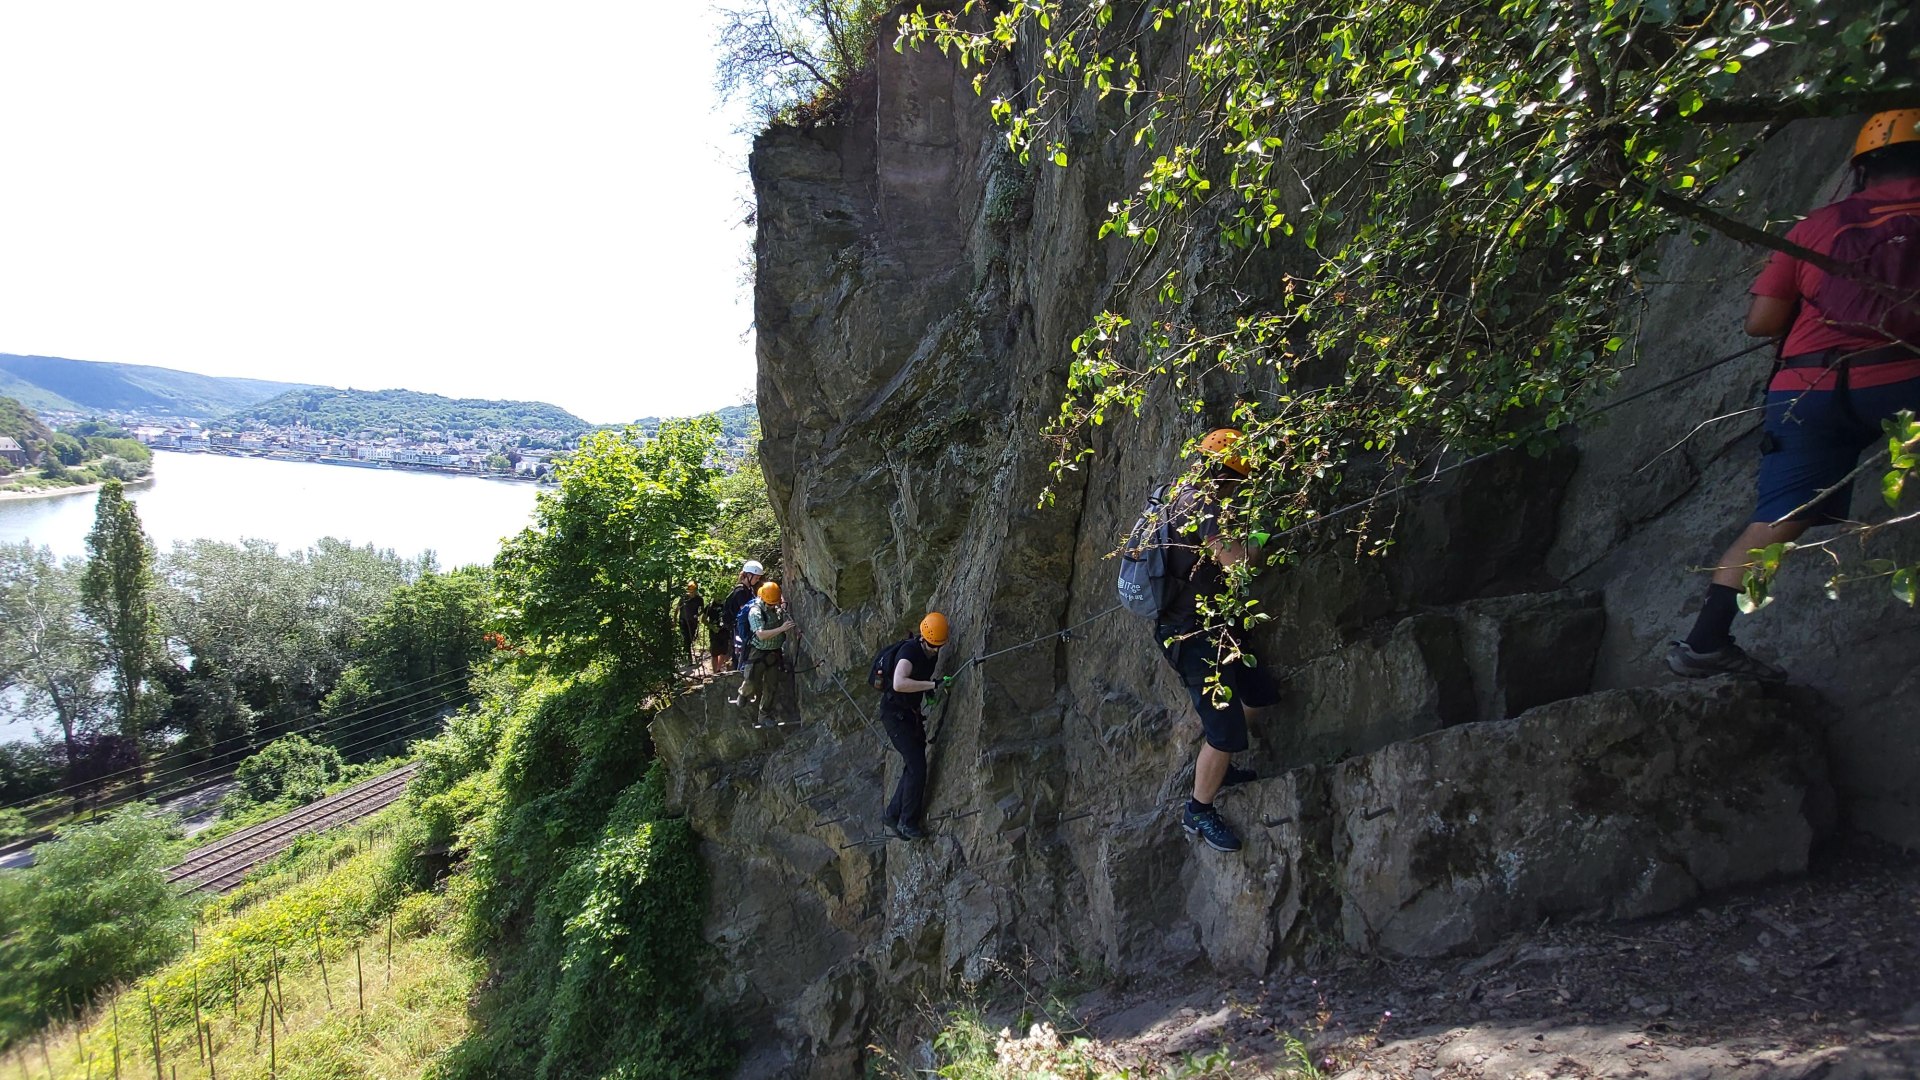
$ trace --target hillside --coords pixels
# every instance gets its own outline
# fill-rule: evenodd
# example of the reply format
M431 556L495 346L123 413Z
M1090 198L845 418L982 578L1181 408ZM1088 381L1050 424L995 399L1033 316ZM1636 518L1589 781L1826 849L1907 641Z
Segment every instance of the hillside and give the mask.
M0 435L13 437L23 448L35 442L44 442L52 438L52 431L18 400L8 397L0 397Z
M449 398L434 394L405 390L339 390L327 388L297 389L223 418L225 424L242 429L253 426L304 426L329 433L344 434L367 431L400 436L421 436L429 432L462 434L483 431L555 432L570 435L588 430L592 425L556 406L541 402Z
M244 408L307 384L200 375L161 367L0 353L0 393L16 399L29 408L37 411L130 412L189 418L210 418Z
M758 421L757 409L750 403L744 403L717 410L707 414L715 417L719 420L723 437L730 440L747 438L751 435L753 427ZM649 434L658 430L663 418L650 416L636 420L632 425Z

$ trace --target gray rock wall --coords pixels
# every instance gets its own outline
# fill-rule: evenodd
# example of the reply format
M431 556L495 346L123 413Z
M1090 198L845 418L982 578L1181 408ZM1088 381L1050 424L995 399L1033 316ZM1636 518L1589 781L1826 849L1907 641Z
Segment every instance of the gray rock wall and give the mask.
M1095 223L1132 173L1127 154L1086 117L1072 168L1024 168L1008 155L968 82L937 54L880 52L876 93L836 130L766 132L753 154L763 461L788 540L786 591L802 625L797 724L758 731L724 703L725 684L683 699L655 721L654 740L704 844L714 884L709 930L722 955L711 989L755 1035L742 1076L850 1076L866 1042L914 1023L914 1002L1000 970L1150 972L1190 963L1261 972L1339 948L1417 956L1474 949L1546 917L1643 915L1685 903L1704 891L1799 871L1835 815L1827 759L1849 824L1905 843L1920 841L1912 712L1915 619L1879 601L1828 604L1807 568L1742 639L1787 654L1819 693L1773 698L1746 684L1676 684L1657 666L1664 639L1682 627L1703 581L1690 570L1727 541L1750 495L1753 441L1740 418L1711 425L1666 455L1702 419L1748 405L1766 364L1733 365L1614 413L1572 448L1537 459L1512 454L1459 471L1398 508L1397 545L1386 560L1321 550L1259 584L1272 621L1257 644L1268 661L1293 675L1286 701L1258 731L1250 759L1268 778L1223 795L1222 808L1249 840L1235 857L1192 846L1176 825L1200 729L1144 625L1120 613L1080 625L1112 604L1110 551L1197 421L1168 407L1107 424L1095 460L1056 483L1053 505L1037 509L1052 451L1036 434L1058 406L1071 341L1128 267L1123 249L1094 241ZM887 841L877 818L899 766L871 715L866 659L933 607L953 618L955 659L1025 646L970 669L955 689L934 753L929 842ZM1641 330L1641 363L1623 393L1732 347L1753 256L1730 246L1676 244ZM1751 167L1782 214L1820 202L1833 175L1795 162L1837 160L1844 126L1797 125Z

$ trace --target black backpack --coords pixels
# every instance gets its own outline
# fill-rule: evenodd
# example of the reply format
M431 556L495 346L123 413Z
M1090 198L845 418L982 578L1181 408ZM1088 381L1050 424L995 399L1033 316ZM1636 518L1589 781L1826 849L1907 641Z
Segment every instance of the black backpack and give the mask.
M884 646L874 657L871 663L868 681L871 688L879 692L884 696L894 693L892 685L892 677L904 648L915 640L912 635L897 642Z

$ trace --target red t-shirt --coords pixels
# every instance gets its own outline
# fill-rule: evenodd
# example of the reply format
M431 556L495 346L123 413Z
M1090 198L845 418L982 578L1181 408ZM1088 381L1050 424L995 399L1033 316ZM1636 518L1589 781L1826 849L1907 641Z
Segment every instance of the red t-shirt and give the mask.
M1862 350L1883 347L1887 341L1826 324L1806 298L1814 295L1826 273L1791 255L1776 251L1749 290L1752 295L1800 302L1781 354L1790 357L1819 353L1832 349ZM1879 210L1920 214L1920 178L1905 178L1879 182L1848 198L1870 202ZM1814 211L1787 231L1786 240L1815 252L1828 252L1840 224L1835 202ZM1920 377L1920 359L1859 366L1849 373L1850 386L1868 387ZM1818 368L1795 368L1778 371L1769 388L1775 390L1833 389L1835 373Z

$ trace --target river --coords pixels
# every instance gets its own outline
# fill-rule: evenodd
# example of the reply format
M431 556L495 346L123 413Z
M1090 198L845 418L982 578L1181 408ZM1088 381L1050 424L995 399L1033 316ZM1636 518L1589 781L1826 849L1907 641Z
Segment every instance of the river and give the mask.
M283 552L304 549L327 535L412 556L431 549L442 569L492 561L502 539L529 524L536 491L532 484L415 471L363 468L161 451L156 452L152 482L127 489L148 535L163 552L175 542L203 538L231 541L257 537L277 544ZM0 541L30 540L63 556L85 556L85 537L93 525L96 492L0 501Z

